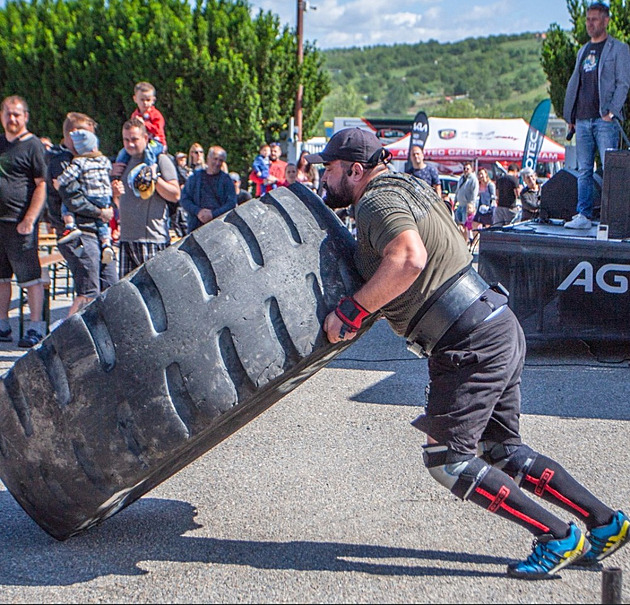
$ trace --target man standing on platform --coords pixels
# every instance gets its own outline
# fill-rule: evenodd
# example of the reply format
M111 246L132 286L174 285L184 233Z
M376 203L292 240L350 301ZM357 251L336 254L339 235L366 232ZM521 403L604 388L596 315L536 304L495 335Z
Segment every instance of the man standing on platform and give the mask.
M11 299L11 278L15 274L19 287L26 288L30 313L30 325L18 343L19 347L29 348L39 343L45 334L46 326L42 316L44 294L38 250L38 221L45 202L46 190L45 178L46 174L45 149L39 138L28 131L29 110L26 101L15 94L4 99L1 105L1 116L4 134L0 136L0 342L11 342L12 336L8 318Z
M593 171L596 147L604 170L606 150L618 150L619 132L614 120L623 119L623 108L630 85L630 50L628 45L608 35L607 28L610 18L608 5L598 0L591 3L587 11L586 28L591 40L579 50L573 74L569 81L565 95L563 117L568 124L570 132L575 132L578 171L577 183L578 189L577 214L564 227L572 229L590 229L593 212L593 192L594 188Z

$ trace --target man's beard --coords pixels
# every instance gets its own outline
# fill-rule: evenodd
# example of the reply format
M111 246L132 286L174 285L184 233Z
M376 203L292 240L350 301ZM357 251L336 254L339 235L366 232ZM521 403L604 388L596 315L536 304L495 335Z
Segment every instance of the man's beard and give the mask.
M344 179L340 184L338 190L331 190L330 186L326 182L324 185L325 194L324 201L329 208L336 209L346 208L353 203L352 196L352 192L346 179Z
M19 132L22 128L22 124L8 123L5 127L6 131L12 134Z

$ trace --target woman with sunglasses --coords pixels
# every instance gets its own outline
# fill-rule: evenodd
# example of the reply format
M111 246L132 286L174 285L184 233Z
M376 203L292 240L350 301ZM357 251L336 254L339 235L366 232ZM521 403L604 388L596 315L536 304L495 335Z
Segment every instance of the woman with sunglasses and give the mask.
M198 143L193 143L189 149L188 160L188 165L192 171L199 169L205 169L206 165L203 147Z

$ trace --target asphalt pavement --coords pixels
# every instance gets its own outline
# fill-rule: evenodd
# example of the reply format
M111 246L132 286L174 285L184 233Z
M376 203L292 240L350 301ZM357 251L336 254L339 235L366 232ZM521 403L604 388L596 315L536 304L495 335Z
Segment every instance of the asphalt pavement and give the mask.
M422 435L409 424L422 410L428 364L410 354L384 321L379 321L358 342L265 413L136 502L99 526L61 543L37 527L0 483L0 602L13 603L507 603L601 603L602 570L564 569L558 579L534 583L505 576L506 564L530 554L530 533L469 503L462 503L431 479L422 463ZM630 442L628 397L630 348L576 341L531 343L523 378L522 433L532 447L559 460L581 481L613 507L630 510ZM4 342L0 346L0 371L5 372L24 351ZM630 570L630 547L605 560L606 566ZM53 303L53 320L64 316L71 300L61 293ZM17 334L17 305L14 301L11 324ZM630 601L630 586L623 586L623 603Z

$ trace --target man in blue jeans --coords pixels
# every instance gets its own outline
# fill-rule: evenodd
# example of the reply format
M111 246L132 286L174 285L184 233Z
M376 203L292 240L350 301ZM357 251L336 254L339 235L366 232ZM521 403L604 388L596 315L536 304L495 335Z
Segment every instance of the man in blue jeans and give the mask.
M590 229L593 207L593 169L597 147L604 170L606 149L618 150L619 132L615 119L623 119L623 108L630 85L630 50L628 45L608 35L607 28L610 19L609 8L605 3L596 0L589 5L587 12L586 28L591 40L581 48L578 54L574 71L569 81L565 96L563 116L576 137L578 172L578 190L577 213L564 227L572 229Z
M65 228L61 214L62 200L76 215L77 226L82 233L78 238L58 246L59 250L66 261L73 277L75 294L73 302L68 312L69 316L79 311L93 300L104 290L118 281L118 271L115 263L103 264L95 219L99 218L104 221L110 221L113 215L113 208L99 208L86 199L77 188L70 192L65 186L56 191L52 181L61 175L76 153L70 133L77 129L84 129L94 133L96 126L95 121L85 113L69 112L63 123L63 141L61 145L55 146L46 154L47 168L46 181L48 216L52 226L59 235Z

